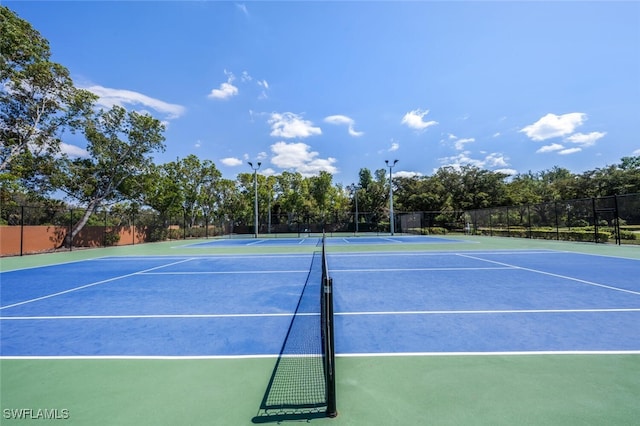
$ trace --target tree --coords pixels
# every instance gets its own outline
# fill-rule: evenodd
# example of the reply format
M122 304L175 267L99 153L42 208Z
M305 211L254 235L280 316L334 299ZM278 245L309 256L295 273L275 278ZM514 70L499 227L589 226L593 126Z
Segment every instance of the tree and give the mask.
M179 189L179 193L181 196L181 204L185 217L189 220L188 225L191 227L195 225L196 219L200 213L208 213L214 209L217 203L215 196L217 182L221 176L214 163L210 160L201 161L198 157L192 154L182 159L166 164L165 166L169 172Z
M292 221L300 221L305 219L300 217L305 214L305 198L308 196L307 187L301 174L297 172L296 173L284 171L281 175L277 176L275 188L278 195L278 203L282 211L288 215L288 222L290 225Z
M220 201L220 205L215 214L216 218L222 222L229 222L233 223L237 218L237 212L242 212L247 211L249 203L247 202L246 198L241 196L239 190L237 181L226 179L221 179L218 184L219 185L218 196Z
M85 122L84 134L88 142L87 149L91 157L71 160L65 158L56 176L56 183L59 189L65 192L69 197L78 201L85 206L81 219L73 225L71 234L67 236L65 243L69 244L87 222L92 214L101 203L121 200L127 196L127 190L133 186L126 181L136 179L152 165L151 153L164 149L164 125L158 120L150 116L128 111L121 107L115 105L111 110L98 112Z
M389 193L388 181L385 169L377 169L373 175L370 170L366 168L362 168L359 172L359 184L358 195L359 211L368 216L368 221L374 225L379 223L388 215L387 210L388 197Z
M315 203L315 209L317 210L317 214L322 222L326 221L327 209L329 201L332 194L330 193L332 188L332 175L325 171L321 171L319 175L310 177L308 186L312 199Z
M5 7L0 6L0 16L2 29L0 62L0 172L6 172L18 179L22 179L36 189L43 189L43 182L39 177L48 175L51 171L54 158L60 152L61 132L67 128L74 132L90 112L91 108L97 97L88 91L76 89L67 69L59 64L49 61L50 53L48 42L26 22L22 20Z
M442 194L445 192L439 180L432 177L416 176L412 177L399 177L394 179L395 186L394 193L394 202L398 207L398 211L436 211L441 210L442 201L441 203Z
M158 212L163 226L167 226L167 220L172 214L176 214L181 211L182 195L178 183L166 165L158 165L152 164L136 179L126 180L125 183L128 184L127 193L129 198L133 198L139 200L141 204L148 206Z

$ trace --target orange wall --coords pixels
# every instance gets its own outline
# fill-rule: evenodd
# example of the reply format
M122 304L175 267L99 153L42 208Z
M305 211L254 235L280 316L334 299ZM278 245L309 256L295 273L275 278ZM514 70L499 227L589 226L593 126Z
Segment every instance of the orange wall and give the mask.
M22 244L22 254L31 254L52 251L61 246L68 229L67 227L51 226L23 226L22 231L23 242ZM11 256L20 255L21 226L0 226L0 256ZM121 239L114 245L128 245L146 242L147 238L147 227L142 228L127 226L125 227L106 227L106 233L117 232ZM99 247L103 246L105 228L101 226L87 226L74 238L74 247Z

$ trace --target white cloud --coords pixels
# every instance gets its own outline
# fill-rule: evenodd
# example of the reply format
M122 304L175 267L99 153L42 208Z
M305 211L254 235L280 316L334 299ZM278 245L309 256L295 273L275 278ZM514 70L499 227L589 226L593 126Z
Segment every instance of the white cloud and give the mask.
M634 151L633 150L632 155L636 156L640 155L640 149L638 149Z
M311 176L316 175L321 171L325 171L335 175L338 171L334 164L337 160L331 157L325 159L317 158L319 153L314 151L310 151L310 146L301 142L297 143L288 143L281 141L271 145L271 150L274 155L271 159L271 163L280 168L285 169L291 169L300 173L304 176Z
M261 99L267 99L268 97L267 91L269 90L269 85L267 81L265 80L261 80L257 81L257 83L262 89L260 94L258 98Z
M560 155L568 155L576 153L582 151L582 148L577 147L575 148L570 148L562 150L557 153Z
M587 119L586 113L570 113L562 115L557 115L549 113L534 123L523 128L519 131L524 133L531 139L535 141L542 141L547 139L569 135Z
M84 149L77 146L61 142L60 149L62 153L67 155L72 158L87 158L90 156L87 150Z
M513 176L517 174L518 174L517 170L509 168L502 168L504 169L499 169L493 170L494 172L501 173L505 174L509 176Z
M247 71L243 71L241 77L241 81L244 82L248 82L253 80L253 79L249 74Z
M417 172L403 171L393 172L393 177L400 177L407 178L420 177L424 174Z
M123 89L108 88L98 85L94 85L83 88L99 96L97 105L108 109L114 106L126 107L126 105L139 106L150 109L163 115L167 119L174 119L183 115L186 110L183 106L169 103L153 98L137 92Z
M439 123L436 121L424 121L423 119L429 112L429 110L424 110L416 109L405 114L400 123L406 125L410 128L417 130L424 130L429 127Z
M463 150L465 144L475 142L475 138L462 138L464 139L460 139L456 140L454 145L456 150Z
M314 127L312 122L307 120L303 120L301 116L288 112L283 113L272 113L268 123L271 125L272 131L270 135L275 137L294 138L305 138L314 135L319 135L323 133L319 127Z
M222 83L219 89L213 89L208 96L209 98L218 99L227 99L238 94L238 88L230 83Z
M223 165L232 167L237 166L243 165L243 161L237 158L233 157L228 157L220 160Z
M219 89L213 89L208 96L209 98L218 99L227 99L238 94L238 88L231 83L235 80L234 74L225 70L224 71L225 75L227 75L227 82L221 83Z
M353 128L355 123L354 120L347 116L341 115L333 115L331 116L325 117L324 121L331 124L340 125L348 125L348 131L351 136L356 137L362 136L365 132L357 131Z
M491 153L480 159L470 157L471 151L463 151L457 155L448 157L439 158L439 161L445 166L450 166L459 170L462 166L469 165L484 169L487 169L493 167L500 167L500 170L505 170L508 165L508 158L500 153Z
M490 167L505 167L509 165L507 162L507 156L506 158L503 154L497 153L492 153L488 155L487 155L484 160L485 166Z
M388 152L393 152L398 150L400 146L399 143L395 142L392 142L391 146L388 150Z
M248 16L249 15L248 10L245 4L243 3L237 3L235 4L237 9L246 16Z
M567 137L566 139L567 141L581 145L582 147L586 147L594 145L597 141L606 135L606 132L592 132L587 134L580 133L576 133Z
M560 144L554 143L553 144L544 146L537 150L536 153L545 153L557 151L564 149L564 146Z

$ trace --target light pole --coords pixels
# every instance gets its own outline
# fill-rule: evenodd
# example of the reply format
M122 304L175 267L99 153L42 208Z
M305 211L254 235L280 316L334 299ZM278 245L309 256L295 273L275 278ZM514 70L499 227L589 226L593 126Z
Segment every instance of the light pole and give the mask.
M251 167L254 172L254 234L255 238L258 238L258 203L257 182L257 170L261 167L261 162L257 162L257 166L256 164L255 168L252 162L248 162L249 166Z
M391 165L388 159L384 161L389 169L389 183L390 189L389 187L390 209L390 233L393 237L394 233L394 220L393 201L393 197L392 174L392 169L398 161L396 158Z

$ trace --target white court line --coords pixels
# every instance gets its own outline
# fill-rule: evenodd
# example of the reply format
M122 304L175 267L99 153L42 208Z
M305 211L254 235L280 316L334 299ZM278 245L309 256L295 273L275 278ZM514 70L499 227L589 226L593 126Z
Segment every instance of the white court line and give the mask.
M160 314L138 315L78 315L56 316L8 316L0 317L0 321L49 320L100 319L191 319L214 318L255 318L278 317L307 316L320 316L318 312L304 312L302 313L268 313L246 314ZM391 316L398 315L490 315L513 314L548 313L615 313L640 312L640 308L595 308L593 309L540 309L510 310L486 310L426 311L372 311L350 312L336 312L334 316L364 316L387 315Z
M471 315L481 315L488 314L492 315L509 314L549 313L605 313L628 312L640 312L640 308L603 308L601 309L595 308L593 309L549 309L497 310L462 310L446 311L442 310L438 311L373 311L351 312L337 312L333 314L337 316L379 315Z
M359 273L364 272L399 272L422 271L465 271L472 270L470 271L483 270L504 270L517 269L513 267L502 266L500 267L452 267L430 268L383 268L361 269L336 269L330 268L330 273L338 272L342 273L357 272Z
M128 274L111 278L77 287L59 292L44 296L0 307L0 311L1 310L34 302L54 297L90 287L125 278L144 273L150 271L186 262L193 260L192 258L188 258L180 261L167 264Z
M381 240L386 241L392 242L395 243L404 243L402 242L404 241L390 238L380 238Z
M210 255L205 255L189 256L189 259L194 260L219 260L239 259L274 258L278 259L285 258L309 258L310 254L281 254L249 255L227 254L212 254ZM109 262L110 261L121 261L160 260L181 259L185 259L186 256L123 256L122 257L112 256L102 258L90 259L88 260L97 260Z
M443 251L435 252L409 252L393 252L359 253L327 253L332 257L365 257L369 258L374 257L391 257L395 256L397 257L418 256L423 257L446 256L455 256L468 253L464 252L441 252ZM519 251L496 251L480 252L474 251L473 254L489 254L514 255L560 254L561 252L544 250L546 251L533 251L527 250Z
M458 254L459 256L482 261L510 267L518 269L541 274L560 278L574 281L589 285L613 290L637 295L640 295L640 292L638 292L621 288L597 283L572 277L543 271L529 268L522 267L501 262L490 260L485 259L473 256L466 254Z
M473 357L500 356L543 356L590 355L640 355L640 350L597 350L591 351L586 350L582 351L522 351L466 352L409 352L387 353L336 353L336 358L375 357L450 357L469 356ZM98 355L50 356L0 356L0 360L139 360L143 361L148 360L205 360L248 359L279 358L281 354L253 354L251 355L193 355L173 356L151 355L147 356L141 355L132 356L126 355ZM301 357L296 355L282 355L283 358ZM310 355L314 357L318 355Z
M199 275L222 274L277 274L300 273L307 273L308 275L309 270L270 270L266 271L196 271L174 272L141 272L140 275Z
M265 242L265 240L257 240L257 241L245 244L247 246L255 245L260 244Z
M97 257L95 258L89 258L85 259L71 260L63 262L47 264L31 266L19 268L0 271L0 275L4 273L20 271L43 268L59 266L67 265L84 262L90 261L101 260L103 257Z
M505 351L483 352L420 352L378 353L354 353L336 354L336 357L415 357L420 356L424 357L441 356L507 356L548 355L617 355L640 354L640 350L613 350L609 351L603 350L596 350L592 351L586 350L580 351Z
M319 316L321 313L308 313L273 313L251 314L161 314L139 315L79 315L57 316L10 316L0 317L1 321L22 320L44 320L97 319L184 319L219 318L243 318L282 317L303 316Z

